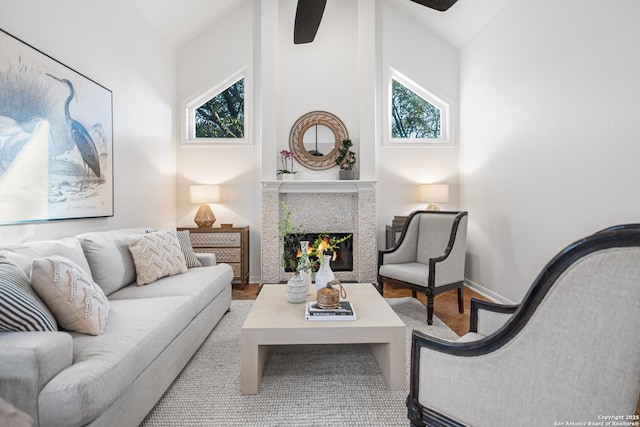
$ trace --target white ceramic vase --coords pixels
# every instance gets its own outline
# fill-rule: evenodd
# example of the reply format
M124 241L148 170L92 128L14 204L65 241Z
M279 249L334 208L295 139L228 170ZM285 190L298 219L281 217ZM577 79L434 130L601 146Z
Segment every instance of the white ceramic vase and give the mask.
M306 301L307 293L307 286L303 278L301 277L299 272L294 272L292 277L288 280L286 289L287 297L287 301L294 304L303 303Z
M318 290L326 286L326 284L336 278L332 270L331 271L330 263L332 256L331 254L324 254L324 260L321 264L320 268L316 274L315 282L316 290Z

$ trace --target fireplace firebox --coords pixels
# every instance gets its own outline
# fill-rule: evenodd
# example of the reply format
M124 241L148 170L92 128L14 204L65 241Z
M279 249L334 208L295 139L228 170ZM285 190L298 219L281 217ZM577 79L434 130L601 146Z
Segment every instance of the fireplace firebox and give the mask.
M341 242L334 252L330 264L331 269L335 272L340 271L353 271L353 236L349 233L322 233L340 240L350 235L352 236ZM321 263L316 254L312 252L311 247L321 233L302 233L300 234L290 235L286 237L283 249L284 254L288 254L292 257L300 256L301 247L299 242L304 241L309 241L309 258L313 265L316 272ZM291 273L294 270L287 265L284 270Z

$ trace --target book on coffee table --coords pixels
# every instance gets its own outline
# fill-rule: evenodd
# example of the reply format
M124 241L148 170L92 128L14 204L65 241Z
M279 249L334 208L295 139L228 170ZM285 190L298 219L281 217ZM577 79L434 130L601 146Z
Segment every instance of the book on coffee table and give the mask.
M305 313L305 320L318 321L347 320L356 320L356 314L350 301L339 301L339 307L335 309L323 309L318 306L316 301L307 302Z

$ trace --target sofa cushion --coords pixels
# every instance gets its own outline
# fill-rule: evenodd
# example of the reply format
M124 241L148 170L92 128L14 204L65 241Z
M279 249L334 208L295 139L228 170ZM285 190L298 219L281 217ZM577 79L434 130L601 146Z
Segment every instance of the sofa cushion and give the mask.
M73 344L71 334L64 332L14 332L10 333L0 333L0 396L15 404L33 417L38 425L38 395L43 387L60 372L72 365L73 359ZM0 427L4 425L0 421Z
M96 337L72 333L73 339L74 364L57 375L42 390L39 400L40 423L46 420L46 425L84 425L90 422L103 412L122 394L123 390L131 385L163 350L182 332L195 316L195 307L190 297L166 297L135 300L111 301L110 316L104 334Z
M33 259L45 257L53 255L58 255L69 259L85 271L92 273L80 243L76 238L64 238L59 240L31 242L14 245L0 247L0 254L16 262L24 271L30 277Z
M38 295L42 298L54 315L59 325L66 330L95 335L99 335L103 333L109 310L109 302L101 288L92 280L91 276L68 259L57 256L38 258L33 261L32 274L32 284Z
M153 282L160 278L183 273L187 271L186 263L177 238L175 229L166 229L158 231L129 237L129 249L132 255L136 269L136 280L138 285L145 285Z
M198 258L192 247L190 236L190 232L187 230L181 230L177 231L177 235L180 247L185 258L186 264L188 268L199 267L203 266Z
M58 331L57 324L55 318L33 289L29 279L21 268L15 262L0 256L0 332L36 331Z
M75 236L80 242L86 256L94 281L102 288L107 296L119 289L136 281L136 270L133 259L128 247L129 243L127 237L153 231L149 228L128 228L109 231L85 233Z
M134 285L129 286L122 289L109 296L110 300L137 299L156 297L179 296L189 296L193 298L198 313L203 309L226 288L230 287L233 279L233 269L227 264L219 264L215 266L189 269L186 273L176 276L164 277L151 285L142 287Z

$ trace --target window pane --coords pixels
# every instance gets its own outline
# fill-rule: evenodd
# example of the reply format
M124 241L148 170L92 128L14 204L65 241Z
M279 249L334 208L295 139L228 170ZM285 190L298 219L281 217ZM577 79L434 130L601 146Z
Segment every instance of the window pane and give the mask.
M195 130L196 138L244 138L244 78L238 81L222 92L206 102L195 111Z
M441 111L409 89L395 80L392 80L392 93L391 134L392 138L409 138L413 139L420 138L441 138Z

